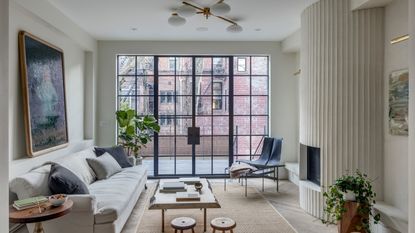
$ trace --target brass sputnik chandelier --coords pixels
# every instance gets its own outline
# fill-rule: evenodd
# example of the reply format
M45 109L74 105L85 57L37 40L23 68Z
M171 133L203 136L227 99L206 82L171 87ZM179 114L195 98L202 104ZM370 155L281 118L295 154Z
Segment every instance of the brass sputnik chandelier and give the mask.
M168 20L169 24L173 26L178 26L185 25L186 21L185 17L190 17L194 15L201 15L208 19L213 16L231 24L225 29L229 32L236 33L243 31L243 28L233 20L220 16L227 13L231 11L231 7L222 0L219 0L217 3L210 7L200 7L194 4L187 2L183 1L181 6L177 9L177 12L172 13Z

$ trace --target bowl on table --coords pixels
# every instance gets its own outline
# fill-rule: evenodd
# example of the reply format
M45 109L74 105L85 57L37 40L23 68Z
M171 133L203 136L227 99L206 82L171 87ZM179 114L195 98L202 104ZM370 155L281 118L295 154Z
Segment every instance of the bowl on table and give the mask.
M202 188L203 188L203 184L200 182L198 182L194 184L194 186L196 190L196 191L201 192Z
M50 202L52 206L57 207L63 205L67 199L67 195L63 194L57 194L49 196L49 202Z

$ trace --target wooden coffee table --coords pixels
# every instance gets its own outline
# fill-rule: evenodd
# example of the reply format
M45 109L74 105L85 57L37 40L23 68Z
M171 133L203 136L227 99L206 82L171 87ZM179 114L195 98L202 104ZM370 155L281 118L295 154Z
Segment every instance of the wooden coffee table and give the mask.
M200 196L200 201L176 201L176 193L160 193L159 186L160 182L169 181L176 181L170 179L168 180L160 180L158 184L154 194L150 201L149 210L161 210L162 216L162 232L164 232L164 225L165 221L164 217L166 209L203 209L204 215L204 232L206 232L207 209L210 208L221 208L221 207L213 193L210 185L209 181L205 179L201 179L201 182L203 185ZM188 191L194 191L194 185L188 185Z
M19 211L14 208L10 205L9 212L9 221L12 223L20 223L24 224L31 223L35 223L34 233L44 233L42 222L54 219L63 216L67 214L71 211L73 205L73 201L68 199L63 205L58 207L54 207L48 202L40 205L40 207L35 207L28 209Z

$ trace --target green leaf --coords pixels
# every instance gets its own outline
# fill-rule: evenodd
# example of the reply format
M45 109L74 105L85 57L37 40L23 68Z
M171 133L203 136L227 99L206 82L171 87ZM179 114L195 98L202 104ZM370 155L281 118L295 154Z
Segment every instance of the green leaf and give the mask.
M127 125L126 132L128 135L132 135L135 134L135 127L130 125L128 127Z

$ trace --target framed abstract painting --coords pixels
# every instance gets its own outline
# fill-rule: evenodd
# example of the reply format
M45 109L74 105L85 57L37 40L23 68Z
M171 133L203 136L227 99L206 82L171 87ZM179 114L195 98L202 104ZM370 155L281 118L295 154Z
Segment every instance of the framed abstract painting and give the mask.
M400 70L391 73L389 80L389 128L390 134L395 135L399 135L408 136L408 119L409 97L409 74L408 70Z
M61 49L35 36L23 31L19 31L19 53L20 71L22 87L24 116L26 133L26 147L28 156L33 157L55 150L62 148L68 145L68 136L66 106L64 68L64 55Z

